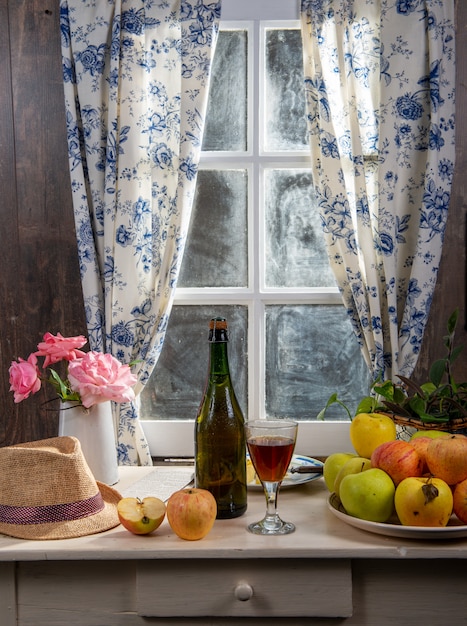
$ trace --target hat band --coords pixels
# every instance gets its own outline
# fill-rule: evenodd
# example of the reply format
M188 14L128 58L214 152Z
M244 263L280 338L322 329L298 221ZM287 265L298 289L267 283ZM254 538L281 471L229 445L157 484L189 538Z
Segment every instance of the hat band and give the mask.
M96 514L103 510L105 505L101 494L99 491L96 495L88 499L75 502L52 505L36 506L29 507L21 506L0 505L0 523L21 525L55 523L76 520Z

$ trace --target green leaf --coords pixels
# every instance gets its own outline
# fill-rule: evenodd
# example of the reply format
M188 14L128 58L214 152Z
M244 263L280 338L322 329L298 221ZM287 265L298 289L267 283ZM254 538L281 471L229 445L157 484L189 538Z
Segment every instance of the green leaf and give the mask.
M58 394L61 396L67 393L68 391L68 387L60 377L56 371L52 369L49 369L51 377L50 382L56 389Z
M364 413L373 413L377 407L378 403L374 397L367 396L361 400L357 407L355 414Z
M446 372L446 362L443 358L434 362L431 367L429 374L429 378L436 387L439 386L443 377Z
M396 415L398 415L406 417L410 417L412 416L409 410L408 410L403 406L402 405L393 403L389 401L386 400L382 402L387 408L391 412Z
M80 397L79 393L70 389L68 381L63 381L55 370L50 369L50 376L49 381L56 390L58 396L64 401L80 401Z
M450 316L447 323L447 328L450 335L452 336L456 328L459 314L459 308L456 308Z
M324 408L318 413L317 418L319 420L324 420L324 418L326 411L333 403L337 402L337 393L333 393L329 398Z
M402 404L406 401L407 397L406 393L399 387L395 387L393 401L398 404Z
M440 416L440 417L427 414L422 414L424 415L420 415L421 421L425 423L439 423L441 424L445 423L449 421L449 416Z
M459 355L462 351L464 347L463 345L459 346L458 346L452 350L452 352L449 358L449 362L452 364L458 357Z
M338 399L337 394L338 393L333 393L329 398L324 408L318 413L317 418L317 419L322 420L323 420L327 409L333 404L336 403L343 407L349 415L349 419L353 419L352 418L351 414L348 408L343 402Z
M422 384L420 387L421 393L419 393L420 396L426 399L427 397L435 392L439 391L441 388L436 386L433 382L429 382Z
M375 384L372 389L381 396L388 400L393 401L394 397L394 392L395 386L392 381L387 381L381 384Z
M412 409L414 413L421 417L426 415L426 402L421 398L417 396L416 397L412 397L409 401L409 405L411 409Z

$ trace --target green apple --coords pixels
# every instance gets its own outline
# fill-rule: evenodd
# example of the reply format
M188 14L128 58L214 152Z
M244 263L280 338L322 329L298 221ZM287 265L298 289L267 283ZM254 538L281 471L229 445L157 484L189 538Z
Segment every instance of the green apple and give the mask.
M395 485L389 475L381 469L373 468L366 471L355 474L350 474L344 477L340 486L340 500L346 511L350 515L368 521L383 523L389 519L394 510Z
M410 437L410 441L411 440L421 437L437 438L443 436L445 436L450 433L436 430L418 430Z
M356 456L354 453L338 452L330 455L326 458L323 467L323 477L326 485L329 491L333 493L335 479L342 466L350 459Z
M355 456L344 463L336 476L334 483L334 491L339 498L340 496L340 487L341 483L345 476L352 474L360 473L371 469L371 459Z

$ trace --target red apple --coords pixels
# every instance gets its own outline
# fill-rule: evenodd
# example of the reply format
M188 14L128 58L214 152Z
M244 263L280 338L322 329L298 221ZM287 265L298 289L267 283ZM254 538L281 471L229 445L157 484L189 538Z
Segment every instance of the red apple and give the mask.
M173 531L181 538L187 540L198 540L206 536L211 530L217 515L217 504L213 495L207 490L196 488L186 488L173 493L170 497L167 504L167 515L169 523Z
M371 461L372 467L381 469L390 475L396 486L404 479L410 477L418 477L422 476L423 470L423 461L414 447L406 441L398 440L384 442L374 450L371 456Z
M429 473L428 466L426 462L426 451L429 444L433 439L432 437L424 436L420 436L410 440L409 442L417 451L423 462L423 469L422 474L426 474Z
M426 461L431 474L442 479L450 485L454 485L461 482L467 478L467 436L459 434L449 434L444 437L440 437L432 440L426 450Z
M394 501L396 512L402 525L411 526L434 527L446 527L451 516L453 508L453 495L450 487L443 479L428 477L409 477L400 482L396 489Z
M465 524L467 524L467 478L457 484L454 489L453 498L453 507L455 515L459 518L459 520Z
M142 500L134 497L126 497L121 499L117 505L117 511L119 520L125 528L134 534L142 535L151 533L161 525L166 513L166 507L163 501L155 497L149 496Z

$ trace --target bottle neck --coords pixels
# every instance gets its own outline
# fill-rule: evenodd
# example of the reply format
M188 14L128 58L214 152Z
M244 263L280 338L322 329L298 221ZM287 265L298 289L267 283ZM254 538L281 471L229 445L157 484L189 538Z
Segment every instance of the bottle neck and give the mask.
M230 375L229 368L227 348L227 341L212 341L210 344L210 365L209 370L211 379L216 379L219 377L225 377Z

